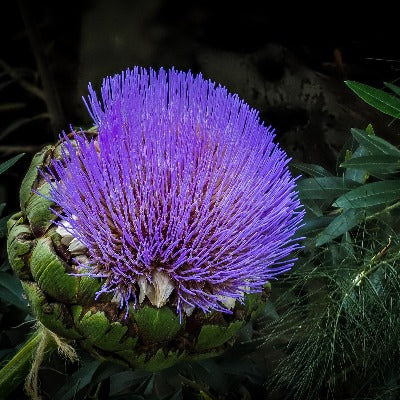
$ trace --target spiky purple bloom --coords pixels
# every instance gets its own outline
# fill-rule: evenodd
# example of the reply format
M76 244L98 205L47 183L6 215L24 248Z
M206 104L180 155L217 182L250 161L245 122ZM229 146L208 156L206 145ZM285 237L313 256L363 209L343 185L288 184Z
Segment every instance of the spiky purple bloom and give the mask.
M80 266L89 269L89 276L106 278L101 291L119 293L122 306L132 302L136 307L142 287L155 287L154 277L165 279L171 286L166 300L180 312L187 307L198 307L205 312L213 310L230 312L220 299L226 298L241 300L244 293L260 292L268 281L291 268L294 261L287 256L300 245L293 237L301 223L303 215L295 188L295 180L288 171L288 156L273 141L273 130L260 123L258 113L224 88L198 75L170 70L156 71L136 68L104 80L101 90L101 102L90 85L87 107L98 129L98 139L90 140L80 133L75 133L76 147L64 136L64 161L55 161L51 197L61 209L62 225L86 247L90 262Z

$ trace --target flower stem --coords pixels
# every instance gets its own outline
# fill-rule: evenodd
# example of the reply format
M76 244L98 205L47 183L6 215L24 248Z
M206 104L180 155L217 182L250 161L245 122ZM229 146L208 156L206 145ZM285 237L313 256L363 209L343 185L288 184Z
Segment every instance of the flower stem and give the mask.
M0 398L5 398L22 383L27 376L31 368L32 363L35 357L38 346L42 339L43 332L40 328L30 336L17 353L0 371ZM44 355L49 356L57 347L56 342L52 339L46 341L46 347L44 350Z

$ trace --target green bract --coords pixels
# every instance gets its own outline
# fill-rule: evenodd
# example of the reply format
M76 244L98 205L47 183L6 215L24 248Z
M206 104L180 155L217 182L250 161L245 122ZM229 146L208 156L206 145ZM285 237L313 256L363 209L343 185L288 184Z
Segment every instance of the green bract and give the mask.
M71 275L75 263L67 247L61 243L61 239L52 220L57 218L50 209L55 204L36 193L49 194L49 184L44 180L39 171L51 165L52 159L61 159L61 142L54 146L47 146L35 155L21 186L20 195L21 211L15 214L8 222L8 240L7 247L11 266L21 280L33 314L44 326L59 336L79 343L81 347L97 358L111 360L132 367L153 371L169 367L182 360L206 358L220 354L232 345L239 330L244 324L257 317L261 310L268 292L268 287L262 295L254 294L246 295L244 305L237 302L231 315L214 311L206 314L197 308L190 316L182 315L182 322L175 310L165 306L156 309L147 299L134 310L131 306L126 318L124 309L120 309L119 302L112 301L113 294L103 294L95 300L96 292L102 287L102 280L98 278ZM87 132L88 137L94 133Z

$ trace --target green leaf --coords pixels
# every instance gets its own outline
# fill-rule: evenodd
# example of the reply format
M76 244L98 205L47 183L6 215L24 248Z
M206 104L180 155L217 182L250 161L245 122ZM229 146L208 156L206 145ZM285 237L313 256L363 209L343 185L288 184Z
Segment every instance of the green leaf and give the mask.
M82 389L91 383L92 378L97 369L102 362L96 360L88 363L82 366L82 367L66 380L66 382L57 392L54 397L55 398L61 400L70 400L76 398L76 394Z
M1 174L7 170L19 160L25 153L22 153L0 164L0 174Z
M150 378L143 393L143 394L147 396L151 395L154 391L155 375L153 374Z
M393 84L392 83L384 82L384 85L391 90L397 95L400 96L400 87Z
M124 391L140 381L143 381L147 379L152 375L150 372L139 370L133 371L126 371L115 374L110 377L110 387L109 396L113 396Z
M5 302L14 305L19 308L26 311L27 309L27 301L23 297L23 291L22 286L19 279L14 275L8 274L10 273L0 272L0 298Z
M325 204L321 204L325 201L310 199L306 199L302 198L302 203L306 210L307 215L312 215L318 217L322 216L323 212L322 208Z
M220 346L226 342L234 336L239 330L243 326L243 321L236 321L231 323L228 327L224 327L216 325L203 325L199 334L196 349L200 351Z
M332 221L318 236L316 242L316 246L320 246L347 232L362 221L365 211L361 209L350 208L346 210Z
M178 389L178 391L173 394L168 400L183 400L183 396L182 389L183 388Z
M6 237L7 233L7 223L10 218L13 215L9 214L1 218L0 219L0 238ZM1 204L0 207L1 209Z
M214 359L210 358L211 359L202 360L192 364L196 370L196 373L193 379L198 382L204 382L205 386L213 389L219 393L226 393L229 387L229 382L227 381L227 377L223 372L220 367L215 361Z
M11 355L15 354L16 350L13 346L12 348L7 348L0 350L0 361L3 361L5 359L11 359L10 355Z
M327 177L332 176L332 174L321 166L314 164L303 163L297 162L299 163L291 163L291 166L301 171L306 173L312 177Z
M15 306L20 309L25 311L26 313L28 310L28 306L26 302L21 298L16 297L14 294L0 285L0 298L2 302L2 303Z
M357 208L368 207L394 201L400 199L400 181L386 181L370 183L354 189L338 198L333 204L335 207L339 207L347 209L350 208Z
M270 301L268 301L265 306L263 312L262 317L264 318L268 318L272 320L276 320L279 319L279 315L277 312L276 308L272 302Z
M87 311L82 317L82 306L72 306L71 308L76 328L83 336L88 338L91 343L95 343L101 340L104 340L106 332L110 329L110 323L108 319L103 311L99 311L94 313L93 314L91 310Z
M369 156L364 156L353 158L340 164L340 167L357 169L366 171L369 173L392 173L396 172L400 170L400 158L395 156L387 155L373 155Z
M328 225L333 221L335 217L333 216L319 216L321 217L311 218L305 218L304 223L304 225L297 231L296 236L305 236L309 237L311 236L313 232L318 231L324 228Z
M344 175L346 179L349 179L362 184L368 179L368 175L366 171L352 168L346 168L345 174ZM350 159L350 160L356 158L364 156L370 154L363 146L359 146L352 155ZM347 158L346 161L348 161Z
M133 349L137 341L137 337L133 338L128 336L125 340L123 338L128 329L127 325L123 325L119 322L111 322L109 330L105 332L104 336L95 342L96 346L103 350L110 351L122 350L127 349Z
M119 373L125 370L125 367L121 365L114 363L106 361L105 361L98 367L94 374L92 378L92 382L94 383L98 383L103 381L111 376Z
M357 141L361 145L372 155L389 155L394 156L400 158L400 150L385 140L377 136L368 134L367 132L362 130L353 128L351 132L353 136Z
M128 350L120 351L114 353L124 359L131 365L138 369L154 372L169 368L174 365L183 360L187 357L187 353L183 350L172 350L168 351L163 349L164 348L159 348L155 354L149 359L149 355L145 352L140 355L136 358L133 352Z
M355 182L339 177L318 177L314 178L308 178L300 180L297 185L297 188L299 192L299 197L302 199L333 199L341 195L358 186L359 184Z
M168 307L155 308L153 307L145 306L135 312L134 316L139 328L140 335L145 342L156 343L169 340L177 334L182 327L179 321L179 316Z
M231 375L235 379L240 379L247 378L251 382L257 385L261 385L265 384L266 376L266 372L261 365L257 363L249 357L244 357L225 361L226 359L222 360L221 367L224 373Z
M368 125L365 130L365 132L369 135L375 135L374 129L372 125L373 124L368 124Z
M400 118L400 99L379 89L374 88L368 85L352 81L345 81L348 87L352 90L362 99L368 104L380 111L395 118Z

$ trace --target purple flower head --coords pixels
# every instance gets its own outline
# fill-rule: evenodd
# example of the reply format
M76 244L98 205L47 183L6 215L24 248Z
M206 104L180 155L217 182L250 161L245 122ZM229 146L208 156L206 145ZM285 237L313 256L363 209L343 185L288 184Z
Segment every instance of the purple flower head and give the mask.
M273 141L273 130L261 124L257 113L235 95L199 75L163 69L158 71L135 68L103 81L100 101L90 85L87 107L98 129L98 136L91 140L75 131L75 144L64 135L64 160L54 162L51 198L60 208L59 232L64 234L72 254L79 254L79 249L88 256L78 264L89 276L105 278L101 291L114 293L121 306L138 305L147 297L153 305L160 307L167 303L181 313L190 313L195 307L207 312L213 310L228 312L235 300L241 301L245 293L260 292L268 281L291 268L294 260L287 257L299 246L298 239L293 238L302 221L303 215L295 188L295 180L289 172L287 155Z

